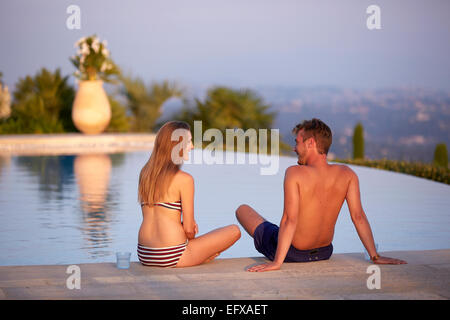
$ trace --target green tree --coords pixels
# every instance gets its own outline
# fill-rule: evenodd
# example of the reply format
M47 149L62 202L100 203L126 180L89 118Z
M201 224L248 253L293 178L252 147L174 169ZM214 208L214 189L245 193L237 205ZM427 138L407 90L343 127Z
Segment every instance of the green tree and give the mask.
M14 101L11 107L11 116L5 121L0 124L0 133L52 133L72 131L76 131L71 118L71 110L76 91L67 82L68 76L62 77L59 67L54 73L43 68L33 77L27 75L24 79L20 78L13 93Z
M436 166L444 167L447 168L448 166L448 153L447 148L445 143L439 143L441 144L437 144L435 149L434 156L433 164Z
M108 95L109 102L111 107L111 120L105 132L128 132L130 127L130 120L126 113L126 109L114 96Z
M186 102L184 107L178 114L173 116L174 119L186 121L193 127L195 120L202 120L202 130L213 128L219 129L222 133L226 138L226 129L230 129L237 128L245 130L252 128L256 130L261 129L271 129L276 114L273 112L269 112L270 105L266 104L258 94L251 90L236 90L225 87L213 87L207 91L207 94L204 103L196 98L193 106ZM286 145L280 141L280 149L286 149ZM270 146L270 135L268 132L268 143Z
M161 116L162 105L168 100L173 97L181 97L183 93L181 89L176 84L165 81L161 83L153 83L147 87L142 79L122 76L121 79L123 85L121 91L121 93L127 98L127 106L132 114L130 128L132 132L147 132L154 131L155 129L157 119Z
M275 113L268 112L270 106L265 104L261 98L254 92L250 90L235 90L224 87L215 87L208 90L206 99L203 103L199 99L195 99L195 106L191 107L186 104L180 114L177 118L186 121L192 125L194 120L201 120L203 129L216 128L224 132L228 128L241 128L244 130L251 128L257 129L261 128L271 128L274 119Z
M358 123L355 127L354 131L353 140L353 159L363 159L364 157L364 131L363 127L361 123Z

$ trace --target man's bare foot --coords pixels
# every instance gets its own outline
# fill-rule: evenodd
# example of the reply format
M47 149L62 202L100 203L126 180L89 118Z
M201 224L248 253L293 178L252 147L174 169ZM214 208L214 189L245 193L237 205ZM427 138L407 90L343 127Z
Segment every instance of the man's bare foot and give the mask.
M207 263L213 260L218 256L221 254L219 253L217 253L215 254L204 261L203 263Z

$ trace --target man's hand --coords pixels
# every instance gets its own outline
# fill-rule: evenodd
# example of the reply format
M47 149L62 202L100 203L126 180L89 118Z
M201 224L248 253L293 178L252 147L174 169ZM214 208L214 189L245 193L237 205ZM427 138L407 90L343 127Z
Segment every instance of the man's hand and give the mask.
M247 270L247 271L252 272L263 272L268 271L279 270L281 266L282 265L272 262L270 263L268 263L254 266L248 269Z
M401 264L407 264L407 262L399 259L396 259L387 257L379 256L375 261L371 261L375 264L392 264L396 265Z

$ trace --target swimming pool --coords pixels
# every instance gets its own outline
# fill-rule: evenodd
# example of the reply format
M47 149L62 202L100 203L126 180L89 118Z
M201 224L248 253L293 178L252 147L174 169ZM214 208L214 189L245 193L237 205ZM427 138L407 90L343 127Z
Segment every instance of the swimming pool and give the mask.
M116 251L132 251L132 261L138 261L136 253L137 235L141 220L141 211L137 201L138 173L149 157L149 152L130 152L117 154L94 154L51 156L0 156L0 265L30 265L114 262ZM381 252L393 250L421 250L450 248L450 186L443 184L402 174L355 166L351 166L360 178L362 202ZM296 163L296 157L280 157L278 174L261 176L259 164L224 164L208 165L185 164L184 169L195 177L195 213L201 234L224 225L237 223L234 211L242 202L251 205L267 219L278 224L281 217L283 206L283 194L282 185L285 168ZM344 204L337 222L333 244L335 253L362 252L362 245L352 224L346 204ZM252 240L241 227L242 237L233 247L221 254L222 258L261 256L253 247Z

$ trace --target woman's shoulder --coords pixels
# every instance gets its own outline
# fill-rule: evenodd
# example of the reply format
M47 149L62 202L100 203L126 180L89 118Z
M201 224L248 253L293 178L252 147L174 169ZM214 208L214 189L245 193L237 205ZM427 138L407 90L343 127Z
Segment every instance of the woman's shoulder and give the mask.
M179 170L176 174L174 178L176 179L178 183L185 184L191 184L194 182L194 178L188 173L181 170Z

